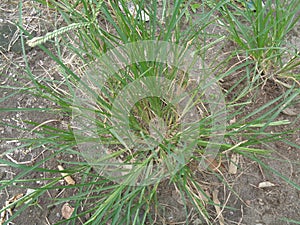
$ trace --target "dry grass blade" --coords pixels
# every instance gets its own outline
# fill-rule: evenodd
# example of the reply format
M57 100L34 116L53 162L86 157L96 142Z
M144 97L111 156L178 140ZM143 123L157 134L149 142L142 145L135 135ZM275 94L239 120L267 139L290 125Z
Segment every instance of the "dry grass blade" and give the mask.
M225 221L223 216L222 213L220 206L221 203L220 202L218 198L218 194L219 192L216 188L212 193L214 205L217 215L218 221L219 219L219 224L221 225L225 225Z

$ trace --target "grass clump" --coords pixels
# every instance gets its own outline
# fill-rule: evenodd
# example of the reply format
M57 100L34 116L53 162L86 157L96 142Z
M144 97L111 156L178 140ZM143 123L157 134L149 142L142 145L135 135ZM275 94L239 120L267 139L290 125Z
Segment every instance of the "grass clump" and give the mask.
M65 119L55 119L42 122L28 121L22 131L27 137L19 139L24 145L5 151L2 156L22 148L46 152L45 157L31 165L24 165L0 158L1 163L19 169L20 173L11 180L0 181L2 190L15 183L27 186L36 179L22 179L34 173L48 174L42 180L44 184L31 194L26 195L0 211L21 203L16 213L5 222L11 222L30 205L38 204L38 198L55 189L73 190L72 194L57 198L49 203L48 207L71 201L74 208L72 215L56 223L76 224L78 220L84 224L156 224L166 222L162 211L166 210L160 198L162 188L170 187L175 190L185 215L182 223L191 224L191 212L200 220L209 224L214 224L213 214L207 209L211 207L220 208L220 204L212 197L199 178L208 173L225 183L223 165L228 152L245 156L268 168L256 155L270 153L259 146L282 139L282 135L295 131L272 133L266 130L271 127L287 125L290 121L276 120L279 113L298 96L296 84L290 85L288 91L245 115L244 111L253 99L244 100L248 94L256 91L257 84L253 80L253 74L268 74L271 70L273 75L286 74L298 65L298 56L294 55L286 64L282 64L284 37L295 25L299 18L292 15L299 6L295 1L283 4L276 2L275 8L271 8L271 1L267 1L264 8L259 1L255 1L256 10L241 10L234 5L228 6L223 2L211 6L212 10L208 11L204 4L199 5L192 1L163 1L160 5L155 1L100 1L50 1L36 0L41 8L45 7L64 19L61 26L43 36L33 37L27 43L32 46L39 46L57 66L57 79L39 78L32 69L24 47L23 52L27 82L29 77L30 84L18 89L15 93L24 93L54 102L54 107L36 108L3 108L4 112L32 111L39 113L58 114ZM235 75L242 65L234 66L219 75L216 68L207 68L203 62L201 73L204 77L191 77L192 67L203 61L185 60L208 58L205 54L209 48L218 48L225 36L219 35L210 42L197 46L201 41L212 37L206 29L218 21L229 31L230 37L238 46L238 50L231 55L230 60L242 51L252 59L242 64L246 72L239 82L248 84L240 93L234 93L236 86L223 90L227 101L226 108L222 106L221 92L215 91L221 79ZM79 180L75 185L60 184L62 172ZM20 3L20 30L29 35L23 25L22 8ZM58 162L68 168L62 171L51 165ZM218 149L211 156L204 153L207 148ZM298 185L281 175L286 182L299 189ZM66 63L65 52L69 53L71 63ZM219 64L228 67L228 58ZM221 13L222 17L216 19L212 13ZM290 13L284 14L283 7L288 7ZM62 121L63 127L51 124ZM200 165L206 165L206 171L201 171ZM13 124L4 124L17 129ZM70 154L77 159L69 159ZM190 51L190 46L197 47ZM212 74L216 79L209 79ZM10 86L5 89L16 89Z
M231 4L226 8L226 4L221 11L223 15L221 22L228 30L231 36L231 39L240 47L240 51L243 51L251 57L257 64L258 70L261 75L267 78L282 76L293 78L299 78L299 75L296 69L299 65L299 54L297 53L298 49L291 49L287 45L286 40L287 36L297 24L299 21L299 13L300 5L299 1L273 1L269 0L264 2L259 0L253 1L256 10L252 10L248 8L241 9ZM231 11L233 7L235 10Z

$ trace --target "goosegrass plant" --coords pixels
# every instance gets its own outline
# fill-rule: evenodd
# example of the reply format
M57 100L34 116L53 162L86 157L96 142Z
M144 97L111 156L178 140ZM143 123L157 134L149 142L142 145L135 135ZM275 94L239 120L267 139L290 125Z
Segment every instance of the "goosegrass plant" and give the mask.
M112 76L106 82L100 93L88 87L93 80L82 81L83 72L108 51L120 45L147 40L160 40L179 44L187 49L200 36L206 35L206 28L217 20L211 14L220 9L218 5L210 11L205 11L205 7L197 6L197 10L203 10L190 27L184 29L181 24L186 24L187 12L194 3L193 1L163 1L161 6L155 1L134 1L138 6L135 16L128 10L128 1L94 1L90 0L72 1L53 1L35 0L42 7L46 7L64 18L61 27L41 37L32 37L27 44L41 48L58 66L58 70L61 80L39 79L31 68L25 49L25 40L23 40L23 55L26 66L26 73L33 86L16 87L8 86L2 87L8 90L13 90L15 94L24 93L46 99L56 105L52 108L2 108L4 112L32 111L39 113L59 114L67 117L67 125L63 127L51 125L53 121L38 123L34 121L25 121L28 127L22 128L22 132L26 134L20 141L22 145L1 154L0 163L22 171L11 180L1 180L1 191L15 184L24 188L32 187L35 191L7 205L1 212L14 206L18 209L5 222L11 222L30 206L38 206L40 197L55 189L73 190L73 194L67 197L57 197L46 207L71 202L75 209L70 218L62 220L55 224L77 224L77 220L85 224L157 224L164 220L162 213L163 207L158 192L163 184L176 189L186 214L184 224L191 224L191 204L197 217L209 224L214 223L214 216L207 211L207 205L227 207L214 202L203 188L203 184L195 176L205 148L209 143L209 138L214 135L210 123L214 119L199 87L189 86L186 77L182 71L160 62L145 62L133 63ZM132 107L129 126L140 139L145 140L142 144L146 150L135 152L124 144L126 140L112 132L110 117L113 103L122 89L142 77L149 77L163 75L174 83L192 89L191 93L201 116L194 125L201 134L194 145L195 150L187 162L184 158L178 158L179 169L169 175L166 181L160 178L148 185L130 185L132 181L136 181L135 173L139 174L140 165L152 165L166 161L167 168L173 168L168 159L178 144L182 133L178 128L178 113L173 105L157 97L144 98ZM234 152L259 162L266 167L256 156L270 152L255 146L266 145L271 141L282 140L283 133L269 133L265 128L289 124L289 121L276 121L278 114L296 98L298 93L291 87L287 92L245 116L242 111L252 100L242 101L242 97L254 89L251 77L254 70L249 62L243 64L248 70L245 76L241 78L241 82L246 81L253 89L245 88L244 92L229 100L227 108L231 113L227 122L237 117L242 117L234 123L228 124L224 140L232 140L237 144L213 143L221 149L214 162L219 163L227 157L226 152ZM87 157L78 147L82 142L90 140L76 138L74 130L78 124L71 124L71 118L74 113L74 109L88 112L82 121L88 123L92 121L89 112L96 112L98 138L113 152L105 160L121 159L129 167L136 159L138 167L133 173L126 174L120 169L117 174L123 174L125 179L119 183L107 178L98 168L99 162L91 159L86 161ZM280 40L273 46L267 45L254 46L255 40L248 40L236 35L236 42L244 49L247 45L248 53L260 63L267 59L276 58ZM45 156L33 162L33 165L21 164L5 159L5 155L23 148L45 152ZM170 131L169 136L155 148L150 146L158 144L156 139L151 139L150 126L156 117L163 118L166 126ZM88 94L96 95L96 106L92 109L87 105L76 105L73 98L81 85ZM230 32L241 28L242 22L232 21L236 18L230 11L226 11L226 21L230 21L228 27ZM215 174L223 183L229 187L221 171L212 164L207 169L207 173ZM73 185L61 184L61 172L75 177L77 183ZM65 46L77 61L68 65L61 51ZM60 171L50 164L60 155L59 163L65 164L65 171ZM22 5L20 1L20 20L18 25L23 33L29 35L25 29L22 14ZM220 79L235 73L240 68L232 68L216 78ZM48 174L43 178L25 178L35 173ZM206 43L217 48L220 41L225 38L220 36L212 43ZM42 180L45 184L37 189L29 184ZM149 15L150 21L141 20L144 10ZM299 190L297 185L282 175L282 178ZM285 23L288 27L283 32L290 30L293 24ZM77 160L68 159L69 154L75 155ZM255 27L256 22L261 26L261 22L248 20ZM200 58L206 51L196 51ZM158 127L154 127L155 133L163 132ZM271 50L266 57L262 49ZM81 221L87 214L91 215L85 222ZM11 124L4 123L14 129L21 129ZM226 91L226 96L233 92L234 88ZM143 179L152 179L147 176L146 170ZM260 16L259 9L253 16ZM250 17L250 12L243 13ZM11 137L3 140L10 141ZM243 143L238 142L242 137ZM191 146L185 146L186 150ZM0 101L9 100L5 98Z

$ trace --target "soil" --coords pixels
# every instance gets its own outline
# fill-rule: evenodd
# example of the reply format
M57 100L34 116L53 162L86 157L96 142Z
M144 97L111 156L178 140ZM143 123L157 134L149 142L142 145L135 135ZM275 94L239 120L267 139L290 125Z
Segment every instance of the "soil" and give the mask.
M224 179L231 187L227 186L210 173L194 172L200 182L204 183L208 194L216 191L218 200L226 207L221 207L224 224L257 225L276 225L295 224L284 219L300 221L300 191L269 170L247 158L240 155L237 174L222 173ZM44 146L32 150L29 146L22 147L22 138L39 138L33 134L22 130L24 128L34 129L35 125L30 125L24 121L46 122L63 129L69 123L68 116L50 113L45 110L44 112L36 111L1 112L0 134L0 157L22 164L33 166L55 152ZM26 67L22 54L22 48L17 27L11 23L18 21L18 1L5 0L0 2L0 47L1 51L0 68L1 99L16 92L5 87L10 86L16 88L33 87L24 71ZM38 198L37 204L30 206L13 221L15 225L27 224L54 224L62 219L61 207L65 203L56 203L55 198L67 198L76 194L76 190L72 189L57 188L46 192ZM266 145L254 146L272 150L272 155L258 156L266 166L273 168L288 178L299 187L300 183L300 149L286 144L281 141L274 141ZM186 220L186 212L174 187L165 182L160 185L158 192L160 206L158 224L183 224ZM51 79L64 80L55 71L55 63L40 49L26 47L28 62L34 74ZM275 82L271 79L267 79L263 87L246 97L252 98L253 102L248 105L241 117L274 99L285 92L287 88ZM34 35L44 34L53 28L52 22L46 19L50 12L40 12L30 5L29 1L24 1L24 10L23 15L30 33ZM57 106L47 100L27 94L26 91L20 91L0 103L0 108L32 108L36 107L45 108L52 108ZM281 112L277 119L290 121L289 125L269 127L268 132L280 132L292 129L297 130L300 126L300 96L287 110ZM8 187L0 192L0 208L5 205L5 201L21 193L26 193L27 188L16 184ZM42 187L46 181L41 181L37 178L53 176L53 173L41 172L31 172L22 176L22 179L37 179L26 184L32 188ZM0 164L0 180L12 180L22 173L21 169ZM46 169L57 169L60 160L74 160L74 154L58 154L41 165ZM288 44L300 50L300 23L288 34ZM195 209L190 205L188 209L188 224L195 225L205 224L204 220L195 213ZM225 90L239 80L238 73L223 80L222 86ZM300 132L287 135L283 138L300 146ZM225 53L236 47L233 43L224 43L222 50ZM270 181L274 186L259 188L260 183ZM217 217L214 206L208 206L209 211L213 217ZM20 149L11 151L8 158L1 154L17 147ZM88 219L89 215L81 218L76 224L81 224ZM228 169L228 160L224 160L224 167ZM215 224L221 224L219 219L215 219ZM212 51L210 56L214 58L216 53ZM231 144L238 144L231 140L226 140ZM4 123L12 124L12 127L5 126ZM264 110L266 112L277 103ZM232 157L230 151L226 157ZM80 176L73 179L80 180ZM38 23L41 27L33 25ZM233 96L227 96L228 100ZM61 185L65 184L62 179ZM79 161L84 159L78 158Z

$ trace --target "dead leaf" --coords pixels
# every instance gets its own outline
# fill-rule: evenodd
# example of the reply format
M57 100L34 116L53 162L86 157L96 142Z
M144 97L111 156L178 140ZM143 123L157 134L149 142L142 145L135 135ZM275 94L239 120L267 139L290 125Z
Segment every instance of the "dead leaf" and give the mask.
M219 192L216 188L212 193L213 199L214 204L215 202L214 206L217 214L217 219L218 217L219 223L220 225L224 225L225 223L224 216L223 218L222 212L220 206L221 203L220 202L218 198L218 194Z
M63 218L68 219L70 218L74 211L74 208L69 205L69 203L65 203L62 207L61 211Z
M259 183L258 187L261 188L272 187L276 185L268 181L266 181L264 182Z
M222 163L220 158L218 162L216 159L212 158L208 158L205 160L211 170L216 171L220 168L221 165L222 167Z
M294 110L296 109L290 108L289 107L284 109L283 108L282 113L283 113L290 116L296 116L299 114Z
M229 174L236 174L237 172L237 166L239 162L239 155L237 154L232 154L230 163L228 171Z
M72 185L76 184L75 183L74 179L66 173L61 173L61 174L66 182L68 183L66 184ZM61 165L58 165L58 169L61 171L65 170L64 169Z

